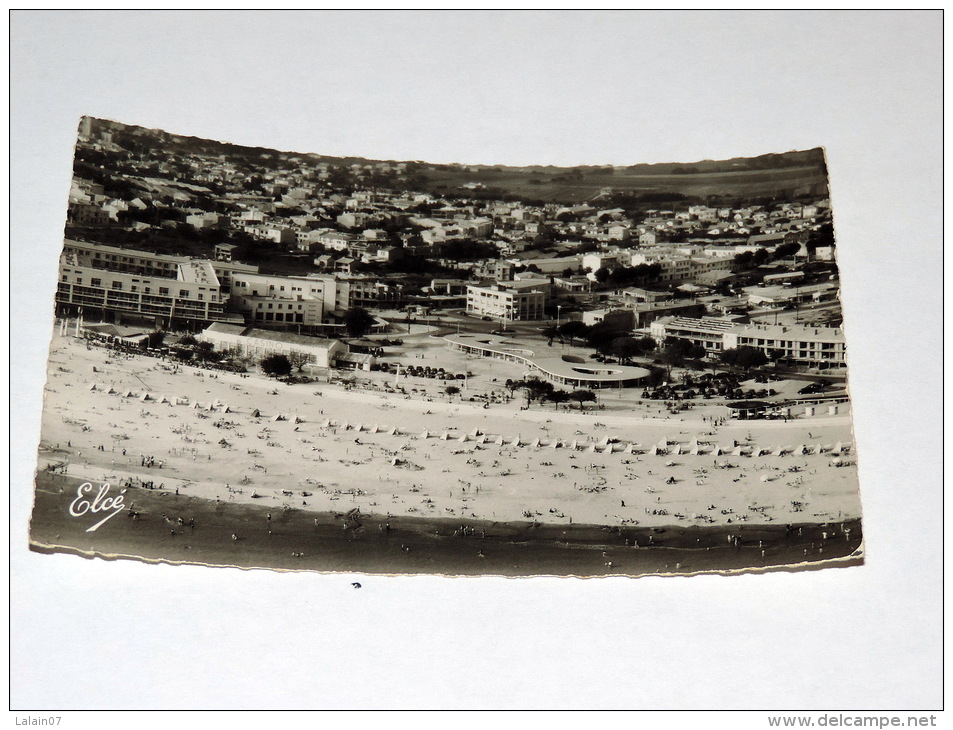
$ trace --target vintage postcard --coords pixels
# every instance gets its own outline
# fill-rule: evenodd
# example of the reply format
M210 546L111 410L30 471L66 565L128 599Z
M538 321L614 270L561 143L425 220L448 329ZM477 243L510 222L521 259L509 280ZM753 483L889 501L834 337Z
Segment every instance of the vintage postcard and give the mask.
M206 565L387 574L629 576L851 565L863 560L863 537L833 220L824 153L817 149L719 161L562 168L385 161L244 147L87 117L80 123L57 286L30 538L33 551Z

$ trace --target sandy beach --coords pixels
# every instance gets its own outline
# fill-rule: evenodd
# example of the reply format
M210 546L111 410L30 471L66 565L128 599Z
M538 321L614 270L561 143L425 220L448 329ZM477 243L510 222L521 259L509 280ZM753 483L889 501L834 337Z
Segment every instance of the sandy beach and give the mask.
M635 526L829 522L859 518L860 510L848 415L781 421L723 421L728 409L716 406L667 417L640 412L521 409L521 399L488 408L432 395L427 399L319 383L288 385L261 377L209 371L142 356L119 355L68 336L56 336L52 343L38 467L97 482L140 484L204 499L319 512L359 510L362 514L548 523Z

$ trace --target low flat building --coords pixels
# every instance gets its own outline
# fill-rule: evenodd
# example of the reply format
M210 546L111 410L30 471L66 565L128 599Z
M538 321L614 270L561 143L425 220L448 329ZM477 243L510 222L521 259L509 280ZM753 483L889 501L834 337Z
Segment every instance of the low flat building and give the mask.
M227 324L216 323L211 325L202 332L198 339L212 343L217 350L238 350L243 356L258 360L276 354L304 356L311 365L326 368L334 367L338 359L347 352L347 347L337 339L327 339Z

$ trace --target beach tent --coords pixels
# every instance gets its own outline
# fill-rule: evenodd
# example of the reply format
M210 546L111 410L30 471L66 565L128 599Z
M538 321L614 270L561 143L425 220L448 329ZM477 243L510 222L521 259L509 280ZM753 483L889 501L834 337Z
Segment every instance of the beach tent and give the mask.
M518 436L513 438L509 445L512 446L519 447L521 444L520 436L518 435Z
M425 429L420 435L419 437L423 439L427 439L430 435L429 431Z
M832 455L838 455L841 453L843 446L842 448L842 444L839 440L838 442L836 442L831 452Z
M803 455L806 453L806 449L804 445L800 445L795 448L794 453L796 455Z
M457 440L458 442L463 443L467 442L468 440L468 435L466 434L462 434Z
M396 426L391 429L390 428L389 434L393 436L397 436L402 434Z
M660 452L658 446L659 445L653 444L650 448L648 452L651 455L658 455Z
M192 409L197 409L201 408L201 404L198 402L194 402L191 406Z
M301 418L296 415L294 418L294 422L296 425L304 422ZM228 410L227 405L226 407L226 413Z
M635 452L634 444L630 442L624 447L623 452L623 453L632 454Z
M504 436L500 435L496 437L495 441L496 445L500 446L504 445Z
M282 421L286 420L286 418L280 414L276 414L270 419L274 422Z
M474 437L477 437L481 435L481 433L478 428L474 428L470 435Z
M700 446L697 441L692 441L692 445L689 453L693 455L698 455L702 453Z
M254 409L251 414L252 417L257 418L261 416L261 414L259 410L258 409Z
M768 454L770 454L770 449L763 448L759 448L757 449L757 453L756 455L760 457L760 456Z
M135 396L131 390L126 390L122 395L122 397L126 397L126 398Z
M93 391L97 390L97 384L95 383L89 383L88 388L88 390Z
M440 439L443 440L448 440L450 436L448 431L445 431L441 434Z
M214 402L209 402L208 407L207 405L206 410L211 411L215 411L217 407L217 406Z
M556 449L560 447L560 442L558 439L554 439L550 444L549 442L549 447L553 449Z
M114 394L118 391L116 391L110 386L106 391L107 394Z
M779 445L775 450L772 454L776 456L780 456L784 455L785 451L785 447Z
M168 403L170 402L168 398L167 397L163 395L158 399L158 403L161 404Z
M331 424L331 423L330 419L325 419L321 424L321 428L329 428Z
M610 440L608 435L601 439L598 443L598 445L603 447L609 445Z
M225 405L223 409L223 413L231 413L232 411L228 405Z
M819 443L815 445L814 452L817 455L821 455L823 452L823 446Z
M379 429L379 428L378 424L375 424L370 427L369 432L369 433L374 434L378 433Z
M723 454L724 453L723 449L720 446L716 446L713 451L712 454L715 456L719 456Z
M478 437L477 440L477 444L482 444L486 443L487 438L486 435L481 433Z
M742 454L743 447L741 446L736 446L736 448L732 451L732 455L737 456L741 456Z
M603 448L602 453L606 453L611 454L613 451L613 444L609 443L610 444L606 444Z
M541 444L540 439L536 438L528 445L532 448L539 448Z
M673 452L672 453L676 455L680 455L683 453L682 450L682 445L679 443L677 443L674 448Z

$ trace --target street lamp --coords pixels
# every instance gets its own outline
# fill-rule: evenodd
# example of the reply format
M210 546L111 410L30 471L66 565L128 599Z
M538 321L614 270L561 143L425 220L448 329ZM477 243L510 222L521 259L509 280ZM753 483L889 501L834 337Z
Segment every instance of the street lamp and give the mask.
M557 305L557 321L556 325L558 328L560 324L561 306L561 305Z

